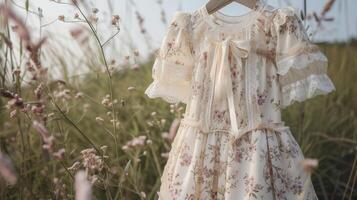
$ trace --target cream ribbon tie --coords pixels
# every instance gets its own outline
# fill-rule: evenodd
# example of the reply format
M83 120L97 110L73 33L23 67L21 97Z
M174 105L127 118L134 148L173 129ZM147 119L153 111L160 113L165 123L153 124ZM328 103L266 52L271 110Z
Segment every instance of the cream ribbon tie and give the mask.
M235 59L238 68L243 68L243 59L248 58L248 53L250 49L250 42L246 40L244 41L234 40L230 36L222 41L217 43L216 44L213 62L210 73L210 77L213 82L212 89L212 94L209 101L208 107L206 118L206 123L209 125L211 121L211 112L212 108L213 100L220 102L227 100L233 136L239 136L239 130L237 122L236 113L234 102L233 87L231 73L231 62Z

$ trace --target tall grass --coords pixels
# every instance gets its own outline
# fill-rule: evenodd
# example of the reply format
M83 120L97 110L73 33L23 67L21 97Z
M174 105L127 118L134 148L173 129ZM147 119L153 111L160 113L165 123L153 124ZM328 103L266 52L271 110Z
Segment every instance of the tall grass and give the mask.
M1 18L8 17L13 24L3 24L0 43L1 88L0 109L0 173L7 176L0 177L0 199L73 199L87 192L92 193L94 199L156 199L162 173L168 152L177 127L177 121L184 111L184 104L169 105L160 99L148 99L143 92L151 81L153 56L148 62L122 65L109 59L105 52L105 45L111 40L101 40L96 26L95 11L87 5L74 4L79 13L78 20L88 25L72 31L73 42L77 42L82 52L71 56L65 44L52 45L51 40L34 41L25 24L7 7L3 7ZM312 176L315 187L320 199L357 199L356 183L357 177L357 156L356 152L357 138L357 90L355 79L357 72L357 40L347 44L319 44L329 59L329 74L336 86L337 91L327 96L320 96L303 103L297 103L284 110L283 116L302 148L306 156L319 159L319 166ZM87 72L73 77L69 68L86 66ZM63 78L59 80L52 78L49 70L58 70ZM55 68L50 68L44 64L46 59L56 60ZM139 52L133 52L132 56L124 59L138 60ZM119 19L113 15L113 24L115 29ZM142 19L138 17L141 29L145 33ZM15 40L10 32L18 33Z

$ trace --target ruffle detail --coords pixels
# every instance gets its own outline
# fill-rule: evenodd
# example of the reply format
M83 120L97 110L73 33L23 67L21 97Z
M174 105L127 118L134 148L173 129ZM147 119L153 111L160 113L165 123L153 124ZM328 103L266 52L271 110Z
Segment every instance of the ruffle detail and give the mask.
M148 87L144 92L148 97L153 98L161 98L167 102L170 103L177 103L182 102L186 104L188 103L190 94L190 84L188 83L177 84L173 84L156 80L154 80Z
M295 102L301 102L314 97L318 95L324 95L331 92L335 90L335 87L333 83L329 77L325 74L321 75L311 75L307 77L307 78L282 87L282 107L284 108L294 103Z
M148 87L145 92L146 95L151 98L161 98L169 103L175 103L182 102L187 104L189 99L189 95L191 91L190 87L194 63L192 52L192 44L190 27L191 19L191 14L183 12L176 12L171 22L163 40L154 64L153 63L152 74L153 82Z

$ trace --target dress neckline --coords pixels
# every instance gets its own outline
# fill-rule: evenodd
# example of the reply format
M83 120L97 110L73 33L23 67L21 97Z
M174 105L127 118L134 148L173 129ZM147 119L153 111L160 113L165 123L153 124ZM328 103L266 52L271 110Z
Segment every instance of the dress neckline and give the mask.
M237 16L233 16L227 15L219 11L214 12L216 13L209 14L205 4L200 9L202 14L205 21L214 28L222 29L226 29L230 30L235 29L242 29L252 24L260 15L266 6L267 5L264 0L258 0L254 8L250 11L242 15Z

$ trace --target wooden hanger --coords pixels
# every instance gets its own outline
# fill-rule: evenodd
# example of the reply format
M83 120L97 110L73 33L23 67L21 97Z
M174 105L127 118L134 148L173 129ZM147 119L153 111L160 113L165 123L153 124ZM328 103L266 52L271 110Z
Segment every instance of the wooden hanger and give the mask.
M229 4L233 2L236 2L241 4L249 8L253 9L257 3L258 0L210 0L206 5L207 12L210 14L211 14L224 7Z

